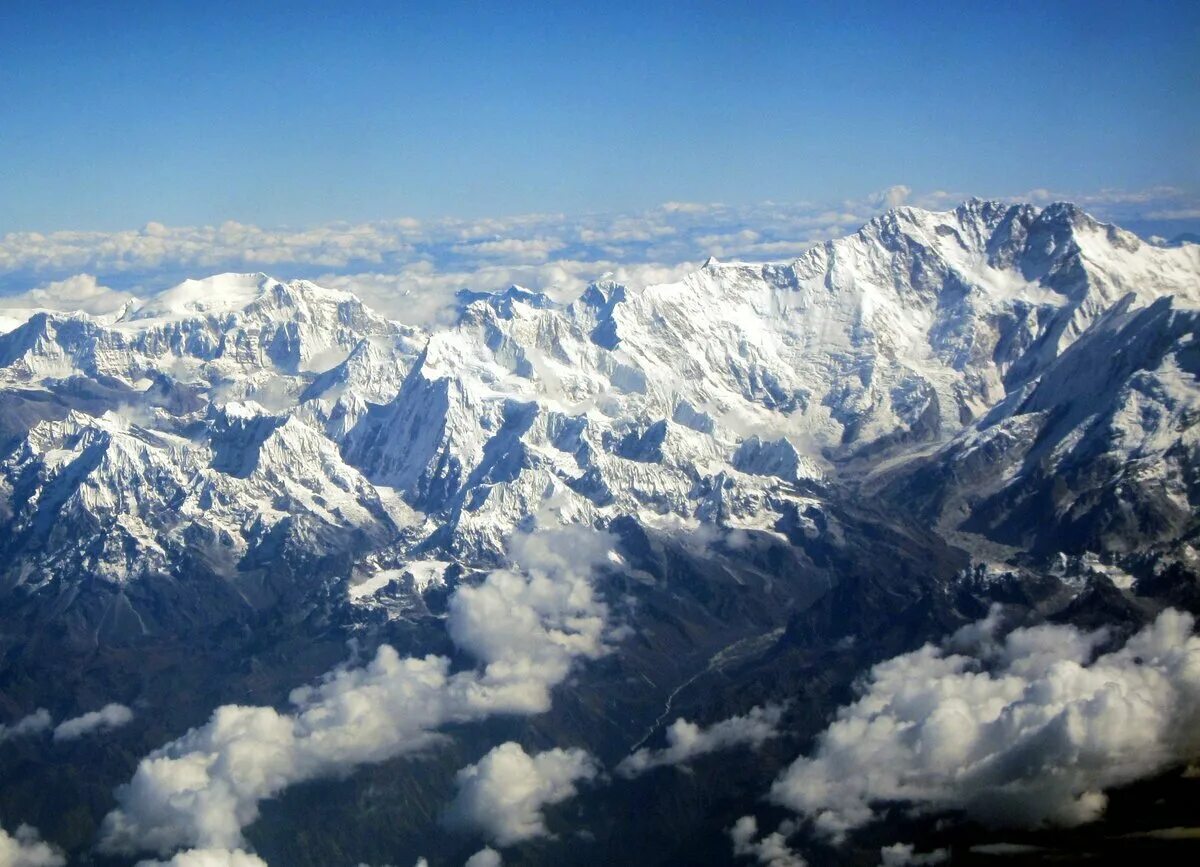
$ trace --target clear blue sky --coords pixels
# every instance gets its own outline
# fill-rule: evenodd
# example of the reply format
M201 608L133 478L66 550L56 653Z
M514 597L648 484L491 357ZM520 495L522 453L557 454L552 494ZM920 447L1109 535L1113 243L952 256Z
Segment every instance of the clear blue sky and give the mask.
M1200 187L1200 2L1085 2L829 3L221 3L4 3L0 13L0 231L214 223L228 219L267 225L439 215L475 216L533 211L617 211L672 200L742 202L850 197L896 184L988 195L1014 194L1036 186L1069 191L1167 184Z

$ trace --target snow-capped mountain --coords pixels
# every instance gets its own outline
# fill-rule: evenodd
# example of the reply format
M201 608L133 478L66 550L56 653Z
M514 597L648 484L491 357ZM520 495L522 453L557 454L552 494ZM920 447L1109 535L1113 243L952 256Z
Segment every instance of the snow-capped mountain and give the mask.
M79 659L135 698L158 694L162 669L184 679L227 667L221 697L280 696L285 661L296 657L313 675L334 665L346 639L427 649L450 588L474 570L505 564L510 538L533 525L581 524L612 532L626 576L605 598L638 637L549 725L570 733L589 719L617 751L651 735L680 690L735 663L749 672L743 682L710 687L719 704L733 691L773 699L770 685L796 676L780 660L858 667L985 613L989 600L1020 598L1034 610L1139 612L1153 600L1200 608L1200 521L1200 245L1153 246L1068 204L1039 208L973 200L949 212L899 208L786 264L708 263L678 282L636 288L602 279L566 305L526 289L460 293L453 323L427 331L379 316L350 293L258 275L225 274L184 283L105 316L38 310L0 336L0 658L10 658L13 701L43 701ZM194 725L202 709L183 704L162 725ZM146 653L148 671L130 675L128 652Z
M648 524L702 524L767 529L812 487L941 444L949 466L1010 440L1067 458L1088 443L1089 454L1133 455L1175 478L1192 465L1193 364L1188 349L1200 296L1200 247L1153 247L1068 205L1036 208L974 201L942 214L902 208L780 266L710 262L681 282L637 289L597 282L567 307L516 287L496 295L463 293L457 324L427 335L376 315L350 294L253 275L224 275L183 284L109 317L41 312L0 338L10 440L3 466L8 586L34 586L83 573L116 583L170 569L184 551L215 545L221 572L233 579L264 545L286 542L307 555L393 546L392 556L487 562L501 555L504 539L529 518L550 509L561 521L604 525L624 515ZM1085 349L1064 355L1082 336L1094 355L1122 351L1121 368L1101 377ZM1193 509L1184 487L1173 483L1172 518L1162 518L1174 531ZM1108 414L1107 440L1097 445L1096 416ZM1067 415L1046 432L1037 427L1051 411ZM1173 472L1155 457L1182 453Z

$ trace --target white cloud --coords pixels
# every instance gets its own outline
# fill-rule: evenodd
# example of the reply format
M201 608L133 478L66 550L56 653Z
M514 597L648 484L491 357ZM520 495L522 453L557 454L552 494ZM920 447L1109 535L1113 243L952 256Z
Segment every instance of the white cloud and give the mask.
M679 279L697 267L692 261L676 265L648 263L625 265L609 260L560 260L538 265L481 265L471 270L448 269L438 270L428 261L405 266L392 273L319 274L314 281L320 285L354 293L370 307L387 316L410 325L429 327L445 324L453 320L456 293L463 288L494 290L514 285L546 293L554 302L567 303L576 298L590 282L606 276L635 288Z
M1148 219L1163 220L1193 220L1200 219L1200 208L1196 207L1182 207L1173 209L1169 208L1159 210L1154 210L1149 212L1144 216Z
M141 761L131 781L117 791L118 807L104 819L101 848L110 852L156 851L163 855L182 847L237 849L243 844L242 829L258 816L259 803L298 782L344 771L357 764L381 761L428 747L440 737L437 731L443 724L472 722L496 714L533 714L549 709L551 689L567 677L574 659L596 657L608 651L603 639L606 607L592 595L589 572L608 557L608 537L579 526L516 537L510 555L523 572L496 570L476 587L461 586L451 598L446 626L452 639L479 661L481 667L452 673L448 657L403 657L385 644L367 666L334 670L318 684L292 691L290 713L266 707L227 705L215 710L209 722L155 751Z
M97 730L112 729L126 724L132 720L134 714L127 706L111 702L98 711L92 711L60 723L54 730L53 736L55 740L73 740Z
M456 778L458 793L447 814L447 821L451 826L475 829L500 846L506 846L529 839L548 835L542 812L544 807L565 801L577 793L577 782L594 779L598 772L595 762L586 751L579 749L551 749L530 757L516 742L508 742L494 748L478 762L459 771Z
M499 853L495 850L489 847L485 848L475 853L464 862L464 867L500 867L503 862Z
M740 818L729 831L733 846L733 854L738 857L750 857L766 867L807 867L806 860L788 847L786 840L796 831L794 823L788 822L781 823L778 830L758 839L758 824L754 816L747 815Z
M52 281L38 287L16 295L0 296L0 309L29 311L43 309L68 312L77 311L95 315L102 315L119 311L123 305L137 299L131 293L114 290L100 284L95 276L86 273L74 275L58 281Z
M166 861L154 860L144 860L137 863L136 867L267 867L267 862L256 855L242 850L210 849L192 849L178 853Z
M519 263L534 263L546 261L553 252L562 247L562 240L551 238L505 238L495 240L479 241L474 243L457 245L451 248L456 253L464 255L475 255L488 258L496 258Z
M879 204L887 208L897 208L903 205L908 199L912 193L912 189L905 185L894 185L876 195L875 199Z
M28 825L19 825L14 834L10 835L0 827L0 867L60 867L67 862L59 850L42 840L37 830Z
M949 859L949 852L945 849L936 849L926 853L916 853L914 845L906 843L897 843L881 848L881 867L907 867L907 865L932 865L942 863Z
M797 759L774 783L771 799L812 820L817 831L835 839L874 820L886 803L907 802L927 811L962 810L982 822L1000 826L1076 825L1097 819L1106 807L1105 789L1139 779L1200 755L1200 639L1192 634L1194 620L1189 614L1168 610L1117 650L1091 659L1105 635L1054 625L1017 629L998 640L989 633L998 623L994 616L981 627L958 632L943 649L929 645L878 664L871 670L859 699L839 712L838 717L819 737L813 755Z
M778 734L777 726L783 710L779 706L753 707L746 715L735 716L704 728L679 717L666 731L667 746L660 750L640 749L623 760L616 769L618 774L627 777L634 777L650 769L662 766L683 764L698 756L734 747L747 746L757 748L766 740Z
M416 326L441 322L458 289L495 290L516 283L567 300L606 272L635 286L678 278L710 256L751 261L776 261L794 258L815 243L848 234L885 209L907 203L937 209L952 207L968 197L965 193L941 191L919 193L898 185L871 195L835 203L767 202L744 206L674 203L627 214L532 214L487 219L393 220L359 224L337 223L300 229L270 229L229 221L218 226L172 227L153 222L139 230L112 232L11 233L0 238L0 291L21 293L0 298L0 306L17 311L37 307L103 313L114 311L134 294L148 297L184 279L226 271L265 271L282 278L301 277L356 292L382 312ZM1200 213L1196 195L1169 186L1144 190L1084 192L1033 190L1005 200L1072 200L1111 221Z
M0 724L0 743L11 738L41 733L49 729L53 724L52 719L48 711L42 707L11 725Z

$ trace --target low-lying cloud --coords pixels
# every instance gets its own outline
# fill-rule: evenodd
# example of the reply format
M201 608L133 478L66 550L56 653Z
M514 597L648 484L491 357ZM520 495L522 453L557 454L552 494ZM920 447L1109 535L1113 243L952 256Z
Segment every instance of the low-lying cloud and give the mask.
M209 849L192 849L175 855L168 860L147 860L139 861L136 867L267 867L267 862L256 855L241 850Z
M96 711L92 711L64 721L55 726L49 712L45 708L40 708L13 724L8 726L0 725L0 743L13 738L36 735L53 729L53 740L58 741L67 741L74 740L97 731L113 729L126 724L133 719L133 713L127 706L117 703L111 703Z
M960 632L942 647L929 645L878 664L869 673L859 699L839 712L837 719L819 737L813 754L797 759L773 784L770 799L810 820L815 831L835 841L878 818L888 805L902 803L930 812L959 810L992 826L1078 825L1100 818L1107 804L1104 790L1161 772L1200 755L1200 645L1191 615L1168 609L1117 650L1095 656L1108 634L1055 625L1019 628L997 639L997 616Z
M478 587L461 586L450 600L447 629L458 646L479 660L476 668L452 672L447 656L401 657L391 646L382 645L369 665L332 671L320 683L292 691L290 711L232 704L216 709L209 722L143 758L130 782L117 791L118 806L103 821L101 850L116 853L154 851L164 856L182 847L233 850L245 847L241 830L257 818L260 802L299 782L342 772L355 765L382 761L427 748L442 737L437 730L448 723L466 723L499 714L536 714L549 709L551 690L566 678L575 660L598 657L608 651L604 635L607 609L593 594L589 573L609 557L609 537L586 528L572 527L516 537L509 552L521 571L495 570Z
M941 848L922 853L917 852L913 844L905 843L896 843L881 848L881 867L920 867L920 865L933 865L946 862L949 858L949 851Z
M464 863L464 867L501 867L503 861L501 856L497 851L489 847L485 847L472 855Z
M548 836L543 813L544 807L560 803L576 795L578 782L595 779L599 771L594 759L583 749L552 749L531 756L516 742L507 742L494 748L479 761L460 770L456 777L458 792L446 816L447 825L479 831L488 839L502 847L534 838Z
M61 867L66 864L66 859L59 850L42 840L37 830L24 824L17 827L14 833L10 835L4 828L0 827L0 867Z
M42 707L10 725L0 724L0 743L10 739L39 734L50 729L53 725L53 721L49 712Z
M740 818L729 831L734 855L741 858L751 858L765 867L807 867L807 861L788 846L787 840L796 830L795 823L786 821L780 825L779 829L759 838L757 821L754 816L748 815Z
M111 703L97 711L89 712L61 723L54 729L53 738L59 741L74 740L92 732L120 727L133 720L133 712L127 707L118 703Z
M765 707L754 707L745 715L734 716L705 728L679 717L666 731L667 746L661 750L639 749L622 761L616 770L619 775L630 778L657 767L683 764L699 756L726 749L746 746L756 748L769 739L778 735L777 727L782 714L782 707L770 705Z

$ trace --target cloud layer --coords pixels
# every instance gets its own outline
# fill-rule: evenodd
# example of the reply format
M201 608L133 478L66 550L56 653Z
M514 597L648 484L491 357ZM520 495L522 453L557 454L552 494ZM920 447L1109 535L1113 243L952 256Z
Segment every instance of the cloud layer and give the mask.
M604 641L606 609L594 596L589 581L590 571L608 558L608 537L578 526L516 538L510 553L522 571L496 570L477 587L460 587L450 601L447 629L457 644L480 662L477 668L453 672L448 657L403 657L385 644L365 667L336 669L316 685L294 690L291 710L233 705L217 708L209 722L143 758L130 782L117 791L118 807L105 818L100 848L110 852L156 851L164 856L181 847L235 850L243 846L242 829L257 817L260 802L298 782L340 772L357 764L377 762L425 748L438 740L441 725L479 720L495 714L535 714L549 709L551 689L565 679L575 659L597 657L608 651Z
M661 750L639 749L621 762L616 769L621 776L633 777L659 766L683 764L696 757L721 750L744 746L758 747L766 740L778 734L777 728L782 712L779 706L753 707L746 715L735 716L704 728L679 717L666 731L667 746Z
M140 229L114 232L11 233L0 238L0 308L47 308L103 313L116 310L133 295L147 296L183 280L225 271L265 271L282 278L303 277L334 288L350 289L383 313L416 325L436 322L459 288L492 290L516 283L561 297L574 297L587 283L607 273L634 286L674 279L710 257L774 262L795 257L816 242L848 234L887 208L910 204L936 209L953 207L969 196L940 190L921 194L900 184L865 198L835 202L766 202L748 206L672 202L634 214L534 214L488 219L394 220L363 224L333 224L300 229L270 229L233 222L201 227L169 227L153 222ZM1149 190L1084 192L1032 190L1009 198L1041 204L1063 199L1075 201L1105 220L1200 220L1200 201L1186 191L1160 186Z
M562 802L574 796L579 782L594 779L599 771L592 757L582 749L552 749L530 756L516 742L508 742L494 748L479 761L460 770L456 778L458 793L447 814L447 821L451 826L477 830L501 847L548 834L542 812L544 807Z
M999 826L1077 825L1100 818L1106 805L1105 789L1151 775L1200 755L1200 645L1191 615L1169 609L1118 649L1093 658L1107 634L1054 625L1015 629L999 640L995 616L954 636L945 647L926 646L874 666L858 700L840 711L837 719L819 736L814 754L800 758L781 774L770 791L772 800L811 820L816 831L834 840L876 819L889 803L906 803L928 811L962 810L980 821Z

